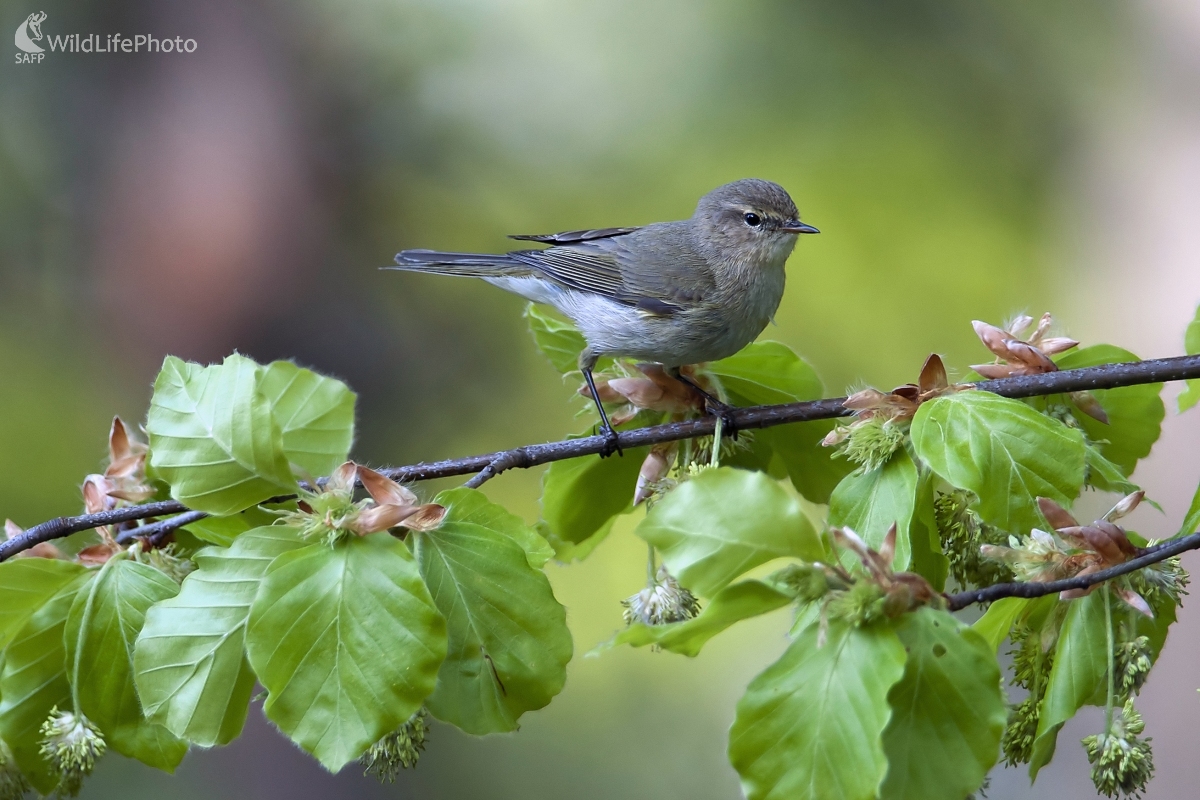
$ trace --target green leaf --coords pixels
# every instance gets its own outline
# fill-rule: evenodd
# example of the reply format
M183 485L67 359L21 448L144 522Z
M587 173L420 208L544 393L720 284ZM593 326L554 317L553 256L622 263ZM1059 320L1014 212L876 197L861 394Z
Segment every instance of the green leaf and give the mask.
M1200 485L1197 489L1178 535L1187 535L1200 530Z
M709 640L737 622L771 612L792 602L796 595L784 587L757 580L746 580L726 586L708 602L697 617L686 621L654 626L635 622L608 641L596 647L587 655L591 656L625 643L636 648L651 645L690 657L695 657Z
M729 759L740 776L747 800L873 800L888 768L881 738L891 712L886 699L889 691L904 675L905 649L889 626L854 628L840 622L830 622L824 644L819 644L819 625L809 625L787 649L781 658L753 679L738 704L736 718L730 732Z
M283 450L288 460L313 476L328 475L347 459L353 438L355 394L341 381L321 375L287 361L275 361L262 369L259 379L259 389L271 405L273 415L281 430Z
M29 557L14 559L0 563L0 652L9 644L35 612L57 593L85 572L85 568L76 563L55 559Z
M1200 307L1198 307L1194 318L1187 328L1185 334L1185 352L1189 355L1200 354ZM1186 389L1178 396L1178 407L1180 412L1186 411L1200 402L1200 379L1191 379L1186 382Z
M532 532L514 536L513 516L499 506L489 503L478 490L461 488L441 493L434 500L448 508L447 517L436 530L416 535L416 552L422 576L440 613L446 618L449 651L438 673L436 689L425 703L432 715L475 735L515 730L522 713L544 707L562 690L573 648L564 608L557 602L545 574L530 565L524 543Z
M525 523L523 519L497 504L490 502L482 492L466 488L457 488L440 493L436 502L446 507L447 511L444 521L476 524L501 532L521 545L526 553L529 565L535 569L541 569L554 555L554 551L547 541L533 528Z
M40 728L55 707L69 710L71 701L70 685L67 678L64 633L67 616L77 593L95 574L80 568L73 580L65 584L35 611L5 649L3 671L0 681L0 736L12 749L16 763L38 792L45 795L53 791L57 783L57 777L40 754Z
M887 698L893 712L882 739L889 767L880 794L890 800L960 800L978 788L997 759L1008 714L999 665L987 641L946 612L926 607L900 617L892 626L908 654L903 678L891 688Z
M789 630L788 639L796 639L808 626L818 622L821 618L823 607L823 603L818 599L817 601L798 603L794 615L793 622Z
M135 679L146 717L188 741L204 747L229 743L241 733L256 678L244 654L245 634L251 604L271 562L279 555L306 546L293 528L278 526L255 529L240 536L231 548L205 548L194 555L198 569L186 577L178 595L150 608L135 647Z
M1138 487L1130 481L1120 467L1107 459L1102 453L1098 446L1089 442L1086 447L1087 484L1100 490L1118 493L1123 495L1138 491Z
M824 396L824 388L815 370L788 347L778 342L766 341L752 343L735 355L706 365L705 371L717 378L731 403L740 406L788 403L819 399ZM837 422L831 420L791 424L750 432L755 451L764 445L780 458L796 489L813 503L827 504L834 488L853 466L844 460L833 458L833 449L820 446L820 442ZM758 459L770 463L770 454L759 453Z
M246 643L250 664L269 694L264 706L265 716L330 771L336 771L408 719L433 690L439 667L446 654L446 627L418 573L416 563L406 547L386 532L343 540L333 548L321 543L283 554L273 561L252 605Z
M926 468L918 468L919 479L915 506L908 534L912 549L912 558L910 570L925 577L938 592L943 591L949 571L949 558L943 553L941 540L936 521L934 508L937 478Z
M134 644L143 624L146 612L154 603L174 596L180 587L160 571L119 554L109 560L98 572L87 588L78 592L71 607L64 633L68 668L81 711L102 730L110 747L120 753L162 770L173 771L187 751L187 744L143 716L133 677Z
M723 467L706 470L667 493L650 511L634 532L658 549L666 566L682 585L703 596L711 597L747 570L776 558L791 556L811 561L820 561L826 556L819 537L801 508L801 503L765 474Z
M526 306L524 314L537 347L558 371L564 375L579 370L578 359L581 352L586 346L586 340L573 324L553 314L541 306L531 303Z
M1160 396L1162 383L1137 385L1091 392L1104 409L1109 419L1106 425L1081 412L1073 412L1074 416L1090 440L1096 443L1104 457L1118 466L1127 476L1132 474L1139 460L1149 454L1152 446L1159 436L1162 422L1165 416L1165 407ZM1061 369L1072 369L1139 360L1135 354L1121 348L1102 344L1075 350L1061 356L1056 362Z
M1080 433L1022 403L983 391L964 391L921 404L911 427L912 442L918 456L943 479L959 488L970 490L980 497L979 510L984 520L1005 530L1025 533L1042 523L1035 501L1038 496L1048 497L1069 507L1084 483L1085 445Z
M171 485L171 496L191 508L217 515L230 515L277 495L293 493L297 487L283 451L282 433L271 412L270 403L258 389L258 366L251 360L235 353L219 365L203 367L168 356L156 380L146 427L150 440L150 463L155 472Z
M593 537L608 533L613 518L630 510L641 464L648 452L647 448L626 449L624 455L604 458L594 455L554 462L543 475L542 517L547 527L547 537L561 559L567 558L570 546L582 544Z
M258 528L272 525L279 518L256 505L241 512L227 516L219 517L209 516L185 526L184 530L188 531L204 542L225 547L232 545L235 539L243 533Z
M1114 596L1113 603L1114 632L1120 632L1120 615L1124 614L1128 624L1136 630L1136 634L1148 637L1151 662L1156 663L1171 627L1176 622L1178 607L1168 598L1160 596L1156 602L1150 602L1155 616L1151 619L1133 610Z
M895 523L897 530L894 569L898 571L908 570L911 560L912 548L910 536L911 523L915 508L919 482L917 468L906 451L901 448L882 466L870 471L856 470L845 477L834 490L829 505L829 525L851 527L872 549L879 550L890 527Z
M1000 646L1008 636L1014 623L1033 601L1024 598L1008 597L993 602L981 618L973 623L972 628L986 640L991 648L993 653L998 652Z
M1058 730L1084 705L1103 700L1106 684L1108 649L1104 607L1106 590L1100 590L1081 598L1070 601L1055 650L1053 664L1039 711L1039 722L1030 765L1030 779L1036 779L1037 772L1053 758Z

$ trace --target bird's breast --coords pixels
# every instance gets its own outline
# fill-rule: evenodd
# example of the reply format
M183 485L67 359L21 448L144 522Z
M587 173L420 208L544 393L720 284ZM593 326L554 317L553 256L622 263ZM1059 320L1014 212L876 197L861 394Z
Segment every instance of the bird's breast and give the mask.
M743 330L755 329L749 340L757 336L775 314L783 296L786 275L782 265L760 265L741 270L726 289L721 303L729 324Z

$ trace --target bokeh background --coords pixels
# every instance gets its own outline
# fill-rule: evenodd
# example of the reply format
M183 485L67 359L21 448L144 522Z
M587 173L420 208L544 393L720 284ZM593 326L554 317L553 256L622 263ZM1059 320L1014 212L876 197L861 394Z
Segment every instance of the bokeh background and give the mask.
M782 182L822 234L799 243L778 323L764 335L790 344L817 366L831 394L867 382L884 388L911 379L930 350L960 368L986 357L968 323L1049 310L1076 339L1117 343L1148 357L1178 354L1200 290L1200 6L1190 0L803 0L588 0L487 0L115 2L3 0L0 29L12 30L33 10L47 11L44 33L153 34L197 39L195 54L49 54L41 65L6 65L0 75L0 511L23 525L79 509L78 482L100 461L110 415L140 420L164 354L211 362L236 349L263 361L285 356L344 379L359 393L358 459L392 465L554 439L581 427L567 387L535 351L520 318L523 301L469 281L378 272L401 247L501 250L507 233L637 224L689 215L698 195L725 181L752 175ZM519 734L474 740L438 724L418 769L385 787L351 769L330 777L253 712L245 735L228 748L190 754L173 778L110 754L84 788L83 797L392 798L739 798L737 781L724 756L725 732L745 683L784 648L785 613L748 623L714 641L697 660L638 650L583 656L621 625L619 601L642 583L644 549L624 525L583 565L549 568L577 642L566 690L548 709L528 715ZM1148 798L1192 797L1200 780L1200 612L1189 602L1141 701L1159 767ZM1135 475L1167 512L1140 511L1134 525L1150 537L1173 533L1200 475L1200 414L1167 417L1164 439ZM1058 758L1031 789L1023 771L996 770L990 799L1094 797L1079 737L1100 730L1101 714L1085 713L1061 732ZM537 519L538 473L510 473L487 484L486 493L531 520Z

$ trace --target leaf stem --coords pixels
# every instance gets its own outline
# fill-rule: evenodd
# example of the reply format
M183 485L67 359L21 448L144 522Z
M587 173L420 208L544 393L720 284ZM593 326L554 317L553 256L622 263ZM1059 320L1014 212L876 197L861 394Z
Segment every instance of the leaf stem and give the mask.
M712 449L710 457L710 465L713 467L719 467L721 446L723 430L723 420L719 415L715 421L713 437Z
M1111 605L1111 592L1108 586L1103 587L1106 630L1107 652L1107 692L1105 713L1106 717L1106 733L1111 735L1115 697L1115 677L1114 673L1115 663L1114 651L1115 645L1112 626Z

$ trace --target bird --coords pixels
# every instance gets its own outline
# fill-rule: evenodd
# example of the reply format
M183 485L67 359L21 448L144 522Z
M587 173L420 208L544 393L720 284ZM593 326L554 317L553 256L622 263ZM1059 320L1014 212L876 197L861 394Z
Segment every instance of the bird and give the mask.
M593 371L600 357L623 357L662 364L667 373L702 392L709 412L720 415L731 431L730 409L680 372L681 367L731 356L753 341L773 319L785 288L785 265L801 234L817 234L818 229L801 221L797 207L785 189L771 181L749 177L720 186L701 197L691 218L642 226L574 230L551 234L509 236L547 246L542 249L523 249L501 254L483 254L414 249L400 251L390 269L478 278L534 302L549 305L573 321L587 342L577 361L599 413L606 455L621 448L594 386Z

